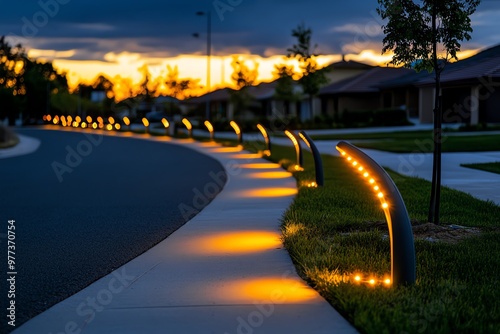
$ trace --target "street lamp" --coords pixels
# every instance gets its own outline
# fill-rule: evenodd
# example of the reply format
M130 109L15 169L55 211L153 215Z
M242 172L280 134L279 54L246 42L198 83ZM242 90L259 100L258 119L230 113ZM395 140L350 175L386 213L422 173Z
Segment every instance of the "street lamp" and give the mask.
M210 98L208 94L210 90L210 72L211 74L210 68L211 63L210 59L211 55L211 10L209 10L205 12L203 11L198 11L195 15L202 16L206 15L207 17L207 52L206 50L207 58L207 87L206 102L205 119L210 120ZM199 35L198 34L194 34L193 36L198 37Z

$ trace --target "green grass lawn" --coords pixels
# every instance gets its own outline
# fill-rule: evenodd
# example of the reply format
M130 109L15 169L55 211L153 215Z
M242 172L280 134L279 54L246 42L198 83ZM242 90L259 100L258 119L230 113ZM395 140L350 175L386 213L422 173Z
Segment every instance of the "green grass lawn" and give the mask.
M395 134L386 134L386 140L355 142L356 146L366 148L376 149L386 151L399 153L418 152L429 153L433 151L433 142L431 134L428 133L425 137L420 136L406 138L401 136L395 136ZM500 135L457 136L445 136L443 137L442 148L442 152L469 152L492 151L500 151Z
M462 164L461 166L469 168L477 169L494 173L499 174L500 174L500 162L494 162L492 163L488 163L468 164Z
M328 301L362 333L499 333L500 323L500 207L488 202L478 200L467 194L446 188L442 190L441 221L445 224L456 224L480 229L481 233L455 243L433 242L416 238L417 282L414 286L390 287L382 285L370 286L349 281L354 273L364 273L364 277L376 276L381 278L390 273L390 244L383 230L371 228L374 222L385 222L379 202L361 179L339 158L324 155L323 160L325 175L325 186L321 188L301 187L297 196L283 218L282 230L284 243L292 258L300 275ZM391 171L390 173L403 196L412 221L426 222L430 183L424 180L402 176ZM294 162L294 148L273 146L271 160L287 165ZM293 173L299 185L315 179L311 156L307 153L305 157L305 171Z
M310 137L314 140L351 140L360 139L364 140L371 139L386 139L390 138L397 139L423 139L430 138L432 131L399 131L401 132L371 133L361 133L339 134L317 135L311 135Z

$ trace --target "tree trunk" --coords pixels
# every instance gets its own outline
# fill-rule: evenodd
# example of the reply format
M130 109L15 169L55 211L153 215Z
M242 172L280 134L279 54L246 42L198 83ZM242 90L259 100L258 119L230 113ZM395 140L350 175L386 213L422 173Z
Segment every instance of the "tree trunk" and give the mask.
M436 11L436 0L434 2L432 17L433 52L433 66L435 74L435 86L434 121L434 127L433 140L434 144L432 180L430 205L428 217L428 221L432 223L439 224L441 176L441 148L442 126L441 103L441 97L440 70L437 55L437 33L436 22L437 16Z

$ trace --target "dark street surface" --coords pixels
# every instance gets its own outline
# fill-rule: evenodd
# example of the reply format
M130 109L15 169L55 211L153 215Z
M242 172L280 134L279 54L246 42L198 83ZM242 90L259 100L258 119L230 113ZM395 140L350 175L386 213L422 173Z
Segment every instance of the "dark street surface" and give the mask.
M34 154L0 160L0 216L1 306L2 312L0 332L13 330L6 324L7 276L7 220L15 219L16 297L16 327L51 306L76 292L152 247L186 222L177 206L182 203L192 206L195 188L203 191L203 186L212 180L208 172L221 172L224 168L215 160L185 148L174 145L135 139L103 136L79 133L25 129L17 132L43 141L40 147ZM85 154L81 159L74 157L66 161L68 153L67 147ZM55 165L59 169L60 179L54 169Z

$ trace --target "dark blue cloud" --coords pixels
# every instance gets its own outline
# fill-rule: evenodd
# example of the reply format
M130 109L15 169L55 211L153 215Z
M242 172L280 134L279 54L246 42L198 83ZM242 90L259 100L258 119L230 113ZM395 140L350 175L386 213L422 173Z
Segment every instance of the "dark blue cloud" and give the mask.
M246 48L253 53L264 55L270 49L284 52L294 42L290 31L302 21L313 29L313 41L319 44L319 51L324 53L341 52L355 44L358 48L379 42L384 38L373 29L381 22L375 12L377 0L336 1L328 0L309 1L299 0L206 0L163 1L149 0L134 1L128 0L85 0L23 0L4 4L0 14L0 34L28 37L24 42L30 47L62 50L75 49L83 51L75 56L90 54L97 59L109 51L120 52L125 51L169 55L184 53L202 52L206 29L206 16L196 16L196 11L212 11L213 46L216 53L226 50ZM500 1L483 0L477 14L479 24L475 29L471 46L485 46L499 41L497 20L491 18L492 13L500 14ZM202 39L195 39L191 36L197 31Z

